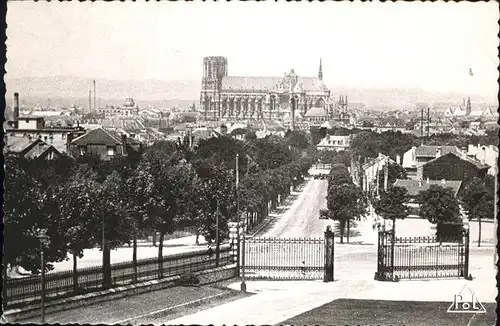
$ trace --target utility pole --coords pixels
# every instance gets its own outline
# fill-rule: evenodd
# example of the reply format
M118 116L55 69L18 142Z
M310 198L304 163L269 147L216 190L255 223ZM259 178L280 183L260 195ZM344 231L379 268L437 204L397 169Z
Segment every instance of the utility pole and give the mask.
M96 99L96 82L97 81L93 80L94 96L94 110L97 110Z
M427 114L427 140L429 139L430 131L429 132L430 126L430 107L428 107Z
M425 137L424 136L423 122L424 118L424 112L422 107L421 112L421 127L420 125L421 129L420 127L421 131L421 138ZM423 143L423 140L420 141Z
M384 191L387 191L388 185L388 167L389 161L388 163L388 158L385 159L384 172Z

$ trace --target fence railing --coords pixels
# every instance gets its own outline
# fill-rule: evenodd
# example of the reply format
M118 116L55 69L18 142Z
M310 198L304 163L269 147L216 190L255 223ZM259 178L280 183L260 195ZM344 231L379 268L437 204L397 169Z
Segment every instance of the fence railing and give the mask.
M250 238L246 240L245 251L245 274L248 278L261 279L323 279L325 267L325 239L281 238Z
M469 234L465 230L462 237L445 239L440 239L434 236L426 237L395 237L391 231L379 232L378 251L378 266L375 278L379 280L389 280L406 279L464 277L462 278L468 278L469 262Z
M133 262L116 263L111 265L112 287L125 285L193 272L201 271L218 266L223 266L235 263L234 251L231 245L223 244L220 248L220 256L217 264L215 249L210 251L206 249L164 256L162 272L160 273L157 257L137 260L137 275L134 270ZM45 295L48 299L68 296L95 291L102 289L103 279L102 266L96 266L78 269L77 276L78 284L74 283L73 271L65 271L46 274L45 279ZM27 302L41 300L41 284L40 275L21 278L12 278L7 280L6 287L7 303L10 307L23 304Z

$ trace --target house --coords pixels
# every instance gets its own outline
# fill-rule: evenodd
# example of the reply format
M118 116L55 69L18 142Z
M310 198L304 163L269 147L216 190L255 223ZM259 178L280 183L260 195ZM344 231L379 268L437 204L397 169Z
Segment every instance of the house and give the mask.
M461 106L457 106L456 108L448 108L445 112L445 116L448 117L463 117L467 115L467 109Z
M312 123L320 123L326 121L329 119L328 115L326 111L323 107L311 107L306 113L304 117L305 120Z
M4 140L5 144L4 151L5 154L9 153L14 155L17 157L24 157L24 158L37 160L38 159L53 160L62 155L62 153L53 146L44 142L40 138L25 137L11 136L5 135Z
M377 185L377 176L384 171L385 164L392 164L397 163L389 157L381 153L379 153L378 157L367 162L361 166L361 171L363 175L363 189L366 193L376 189Z
M451 180L464 181L469 180L475 177L484 177L487 173L490 166L487 165L475 159L462 154L450 152L449 153L439 156L417 167L417 179L424 179L428 178L432 180L438 180L442 179Z
M84 135L70 141L69 147L69 151L72 156L80 156L91 153L96 154L103 160L110 160L117 157L123 156L127 156L130 150L138 151L141 147L141 143L134 139L123 134L119 134L115 132L99 127L88 132Z
M411 149L404 153L403 158L402 167L407 171L409 179L417 179L417 168L425 163L442 155L449 153L461 153L461 151L458 147L454 146L438 146L422 145L417 147L414 145Z
M491 145L479 145L481 144L475 145L469 144L467 154L468 157L474 158L480 162L489 166L488 174L492 175L496 175L497 170L498 158L498 147Z
M419 206L417 202L417 199L421 191L425 191L429 189L431 185L435 185L440 186L444 188L451 188L455 196L458 196L460 191L462 187L462 181L454 181L442 179L443 180L433 180L429 179L423 180L397 179L394 185L396 187L400 187L404 188L408 191L409 201L407 204L410 210L410 214L409 217L419 217L418 214Z
M318 150L322 150L341 151L349 149L350 143L350 136L342 136L328 135L320 141L316 146Z

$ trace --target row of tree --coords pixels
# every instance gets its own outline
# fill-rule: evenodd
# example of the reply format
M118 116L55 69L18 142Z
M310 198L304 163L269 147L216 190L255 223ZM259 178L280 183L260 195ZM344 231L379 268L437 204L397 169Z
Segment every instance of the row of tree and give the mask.
M166 235L182 227L195 227L209 242L215 239L217 217L219 221L220 241L228 236L227 221L235 221L242 215L249 226L257 223L290 192L290 188L299 184L315 160L315 153L306 134L299 132L292 132L283 137L272 137L240 141L229 137L211 138L207 140L200 140L197 146L189 148L188 141L171 142L162 141L136 153L132 151L128 157L104 161L93 155L88 155L75 159L63 157L54 161L31 161L9 155L6 156L5 211L5 263L11 266L21 266L27 270L37 273L40 268L38 229L46 229L50 240L45 252L47 262L59 262L66 259L68 252L74 256L74 276L77 271L77 257L82 257L84 249L98 247L103 250L104 283L109 286L111 281L110 250L125 244L133 244L133 265L137 270L137 238L154 231L159 233L158 258L159 270L162 271L163 240ZM236 153L239 157L239 197L236 190ZM43 268L52 269L51 263L47 263Z
M461 192L458 198L451 188L446 188L436 185L432 185L426 190L420 192L414 203L419 205L418 215L422 218L436 225L436 237L440 240L461 237L463 228L461 205L469 219L478 221L479 231L478 240L478 246L481 246L481 221L487 219L492 219L494 216L494 192L488 185L488 179L474 178ZM404 219L409 216L410 212L408 205L411 199L406 189L401 187L392 186L385 191L381 192L380 196L372 201L376 213L383 218L392 221L394 231L396 227L396 220L400 219Z

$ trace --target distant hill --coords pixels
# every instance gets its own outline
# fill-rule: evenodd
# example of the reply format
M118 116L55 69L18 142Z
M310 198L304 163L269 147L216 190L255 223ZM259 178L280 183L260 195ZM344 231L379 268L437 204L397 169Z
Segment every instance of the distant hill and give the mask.
M133 97L140 107L154 105L158 107L169 107L176 106L187 109L194 101L198 106L201 80L162 81L158 80L147 80L141 81L96 79L98 105L102 106L109 104L120 105L128 97ZM7 104L12 105L13 92L19 92L23 104L30 106L38 103L44 106L50 105L69 106L74 104L84 107L88 107L88 94L92 87L92 79L67 76L53 77L6 79L7 93ZM428 103L443 103L458 104L469 95L463 94L437 94L420 89L393 88L389 89L378 88L356 87L349 85L337 85L331 88L332 94L346 94L350 103L363 103L369 109L381 110L396 109L405 109L410 110ZM472 103L480 103L489 102L493 105L497 105L496 101L477 96L471 96Z
M199 100L200 81L162 81L154 80L136 81L96 79L96 92L98 104L102 106L111 104L118 105L122 104L127 97L131 97L142 107L149 105L154 105L158 107L170 107L174 105L186 108ZM34 105L38 103L43 106L52 105L70 106L74 104L88 108L88 99L89 89L93 92L92 79L61 76L59 77L26 78L14 79L6 79L7 97L7 104L12 104L14 92L19 92L22 103L26 105Z

